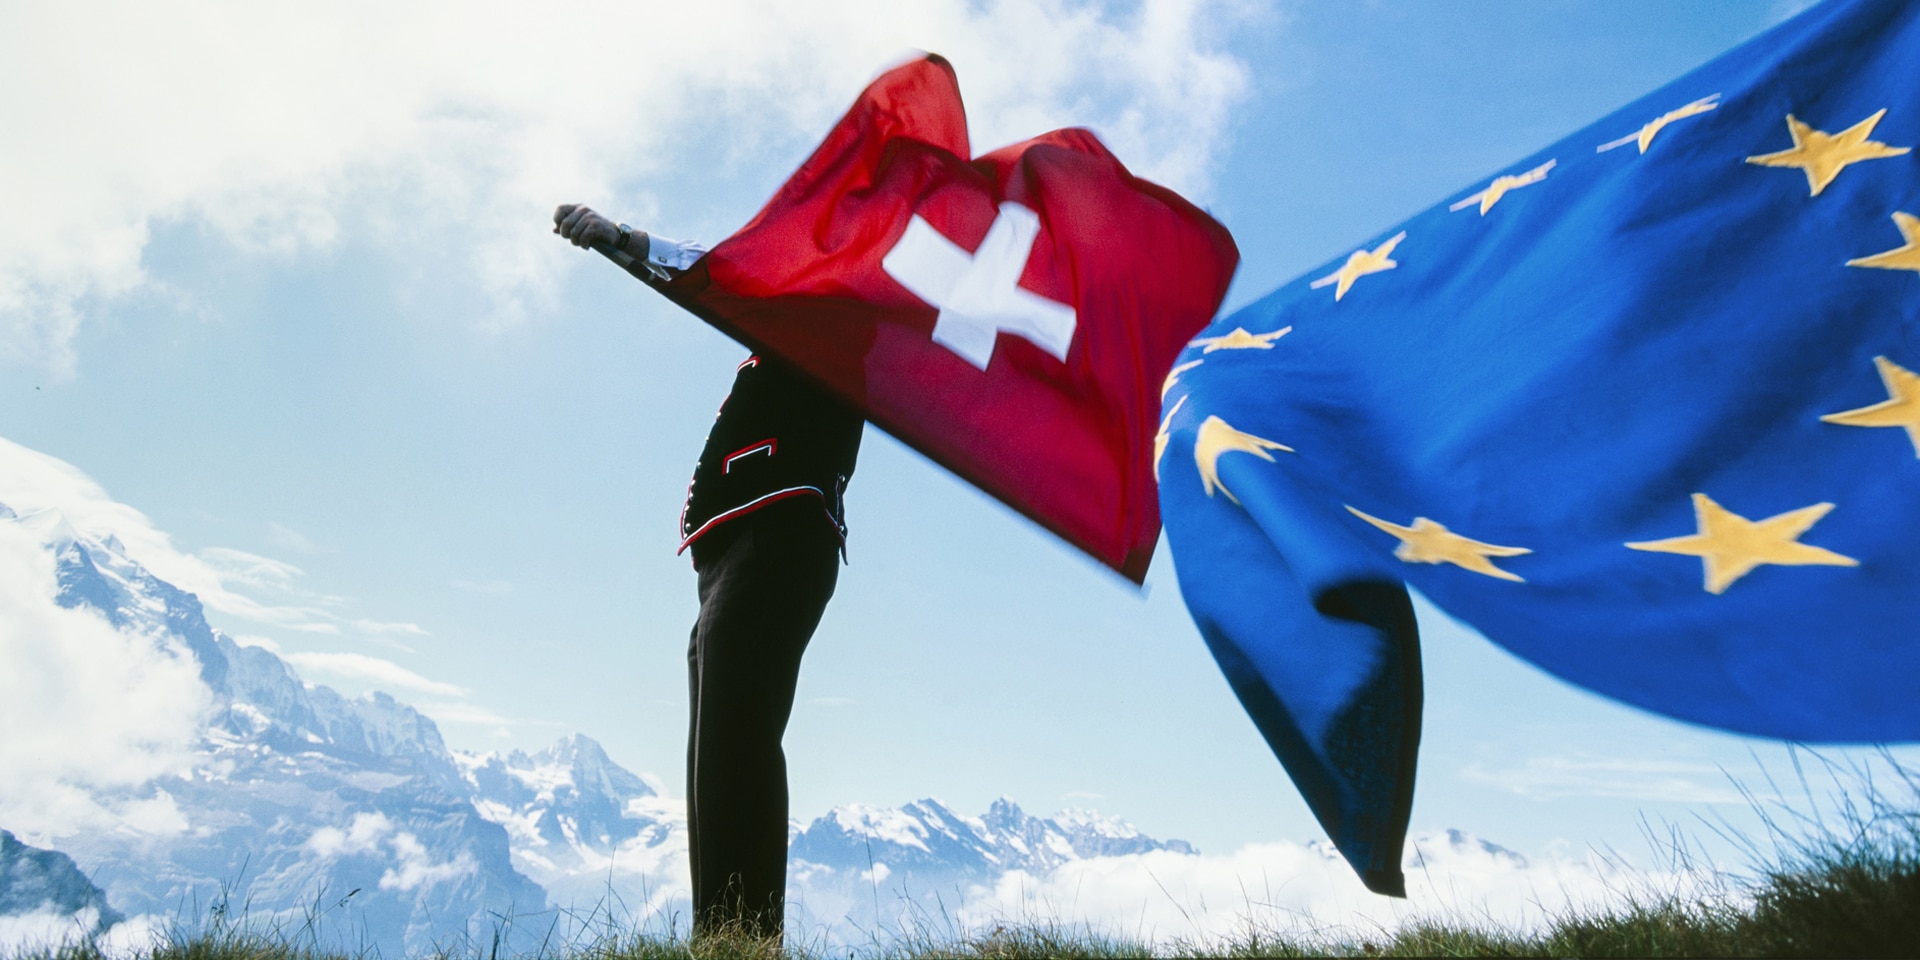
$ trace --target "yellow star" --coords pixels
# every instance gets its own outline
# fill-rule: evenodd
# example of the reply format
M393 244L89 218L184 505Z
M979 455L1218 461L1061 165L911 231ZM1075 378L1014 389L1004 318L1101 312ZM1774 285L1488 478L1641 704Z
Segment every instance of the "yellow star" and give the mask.
M1627 547L1637 550L1697 556L1703 559L1705 591L1716 595L1762 564L1798 566L1803 565L1857 566L1859 561L1816 546L1799 543L1797 539L1834 507L1833 503L1820 503L1753 522L1722 507L1704 493L1692 494L1699 533L1655 541L1626 543Z
M1169 428L1173 417L1184 404L1188 397L1183 395L1166 413L1154 438L1154 456L1153 467L1156 483L1160 477L1160 463L1170 439Z
M1542 182L1558 160L1550 160L1546 163L1517 175L1504 175L1497 178L1484 190L1454 203L1449 207L1449 211L1458 211L1476 205L1482 217L1511 190Z
M1821 416L1822 422L1861 427L1904 427L1916 450L1916 457L1920 457L1920 376L1894 363L1884 356L1875 356L1874 361L1889 396L1888 400L1862 408Z
M1317 289L1337 282L1335 300L1340 301L1359 277L1395 268L1399 265L1389 257L1394 248L1407 236L1403 230L1370 252L1364 249L1353 252L1342 267L1334 273L1310 283L1310 288Z
M1274 341L1290 332L1293 327L1289 326L1273 332L1264 334L1251 334L1243 328L1237 328L1228 334L1222 336L1197 338L1189 343L1189 347L1204 347L1203 354L1211 353L1223 349L1272 349Z
M1252 454L1270 462L1275 462L1268 450L1293 451L1291 447L1236 430L1218 416L1210 415L1199 428L1194 445L1194 455L1207 495L1211 498L1216 488L1236 504L1240 502L1219 479L1217 462L1222 455L1229 452L1243 452Z
M1814 129L1790 114L1785 117L1794 146L1788 150L1745 158L1747 163L1766 166L1799 168L1805 173L1810 189L1810 196L1818 196L1848 165L1866 160L1887 158L1910 153L1910 147L1893 147L1867 138L1888 110L1884 108L1836 135Z
M1634 133L1599 146L1595 152L1604 152L1631 143L1638 143L1639 154L1645 154L1656 135L1673 122L1714 110L1718 105L1717 100L1721 96L1717 93L1692 102L1654 119Z
M1900 270L1911 270L1920 272L1920 217L1897 211L1891 215L1906 242L1901 246L1878 254L1846 261L1847 266Z
M1524 582L1523 578L1494 566L1488 557L1511 557L1532 553L1530 549L1489 544L1453 533L1443 525L1424 517L1415 517L1412 526L1402 526L1372 516L1348 505L1349 512L1377 528L1391 534L1401 541L1394 555L1405 562L1434 564L1449 563L1490 577L1517 582Z
M1203 360L1195 360L1185 363L1179 364L1173 367L1163 382L1161 396L1162 402L1170 391L1178 382L1179 375L1202 364Z

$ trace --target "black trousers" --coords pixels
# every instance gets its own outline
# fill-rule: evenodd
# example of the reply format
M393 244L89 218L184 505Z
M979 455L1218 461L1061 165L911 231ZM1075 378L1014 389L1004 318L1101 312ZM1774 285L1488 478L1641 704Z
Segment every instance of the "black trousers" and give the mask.
M804 496L725 523L694 544L701 607L688 652L691 708L688 751L688 819L695 936L733 928L765 938L779 938L782 929L788 833L788 795L782 739L793 705L801 658L835 586L839 561L839 539L817 502Z

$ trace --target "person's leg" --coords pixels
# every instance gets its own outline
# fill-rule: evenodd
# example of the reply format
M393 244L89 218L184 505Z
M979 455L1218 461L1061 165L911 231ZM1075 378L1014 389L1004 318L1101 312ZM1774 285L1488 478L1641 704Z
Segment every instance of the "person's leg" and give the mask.
M718 555L700 566L701 614L695 630L690 672L694 707L690 737L689 816L697 934L737 920L759 936L779 937L783 918L788 816L788 799L782 737L791 712L802 654L824 610L837 578L838 540L818 513L772 510L731 522L744 525Z
M695 854L701 849L699 819L698 782L695 774L697 749L700 739L700 676L698 652L700 644L701 628L698 618L691 632L688 653L689 695L690 713L689 717L686 768L687 833L691 882L695 895L696 917L700 903L698 892L701 888L701 871L699 859ZM701 570L699 595L704 599L709 592L705 585L707 578L705 572Z

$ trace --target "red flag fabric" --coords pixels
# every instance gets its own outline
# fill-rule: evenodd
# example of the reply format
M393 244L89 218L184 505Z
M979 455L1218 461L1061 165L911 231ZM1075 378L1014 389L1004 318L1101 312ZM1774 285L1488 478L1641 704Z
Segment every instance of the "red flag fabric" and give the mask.
M656 286L670 298L757 352L777 356L863 411L870 421L1136 582L1142 581L1160 529L1152 460L1162 382L1178 351L1214 316L1237 264L1238 252L1226 228L1169 189L1136 178L1086 129L1061 129L972 159L957 79L945 58L928 56L888 71L869 86L816 150L753 220L680 275Z

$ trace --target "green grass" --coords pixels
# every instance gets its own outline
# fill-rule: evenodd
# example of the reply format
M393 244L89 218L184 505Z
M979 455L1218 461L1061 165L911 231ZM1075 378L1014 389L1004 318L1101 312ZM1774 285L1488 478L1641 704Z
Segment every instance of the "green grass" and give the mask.
M1019 960L1023 958L1083 958L1087 960L1158 955L1216 957L1920 957L1920 875L1910 857L1902 863L1855 849L1845 858L1769 874L1745 907L1726 902L1662 902L1562 917L1546 929L1526 935L1487 926L1423 921L1370 936L1322 937L1257 929L1206 944L1178 941L1150 945L1067 924L1033 923L944 938L911 935L851 952L860 958ZM547 954L550 960L806 960L849 955L796 944L784 950L774 943L743 936L720 936L693 943L670 936L627 934L558 947ZM282 938L229 931L168 937L141 960L364 960L296 946ZM89 944L42 952L18 960L106 960ZM448 953L449 960L496 960L483 949Z
M787 946L736 934L697 941L640 933L610 933L549 950L547 960L819 960L847 956L877 960L1080 958L1087 960L1146 956L1265 957L1920 957L1920 874L1911 845L1903 849L1837 844L1808 853L1806 861L1770 870L1742 896L1627 904L1608 911L1566 915L1536 933L1518 933L1484 925L1419 920L1372 936L1320 936L1250 927L1236 936L1204 943L1173 941L1150 945L1075 925L1039 922L942 937L913 933L849 952L830 952L802 943ZM140 960L366 960L297 946L283 938L231 930L171 936ZM92 945L78 944L16 960L106 960ZM497 960L483 947L447 953L447 960Z
M1722 878L1719 887L1687 895L1625 891L1610 909L1565 913L1542 928L1524 932L1458 919L1421 919L1374 931L1283 929L1249 920L1239 934L1205 942L1174 940L1148 944L1082 925L1039 919L970 930L922 926L847 952L804 941L782 945L734 932L691 942L672 934L632 929L598 914L582 919L569 943L549 943L537 960L820 960L849 956L861 960L1105 958L1154 956L1247 957L1920 957L1920 774L1887 756L1881 784L1860 770L1825 770L1837 786L1838 808L1824 818L1798 811L1823 809L1812 797L1805 772L1797 770L1806 805L1753 801L1767 832L1759 839L1732 833L1753 865L1745 878ZM133 960L372 960L318 949L310 923L296 930L253 931L218 905L198 929L176 929ZM0 960L107 960L93 944L83 943ZM473 944L443 952L442 960L507 960L495 945ZM1692 866L1677 840L1668 850L1677 867Z

